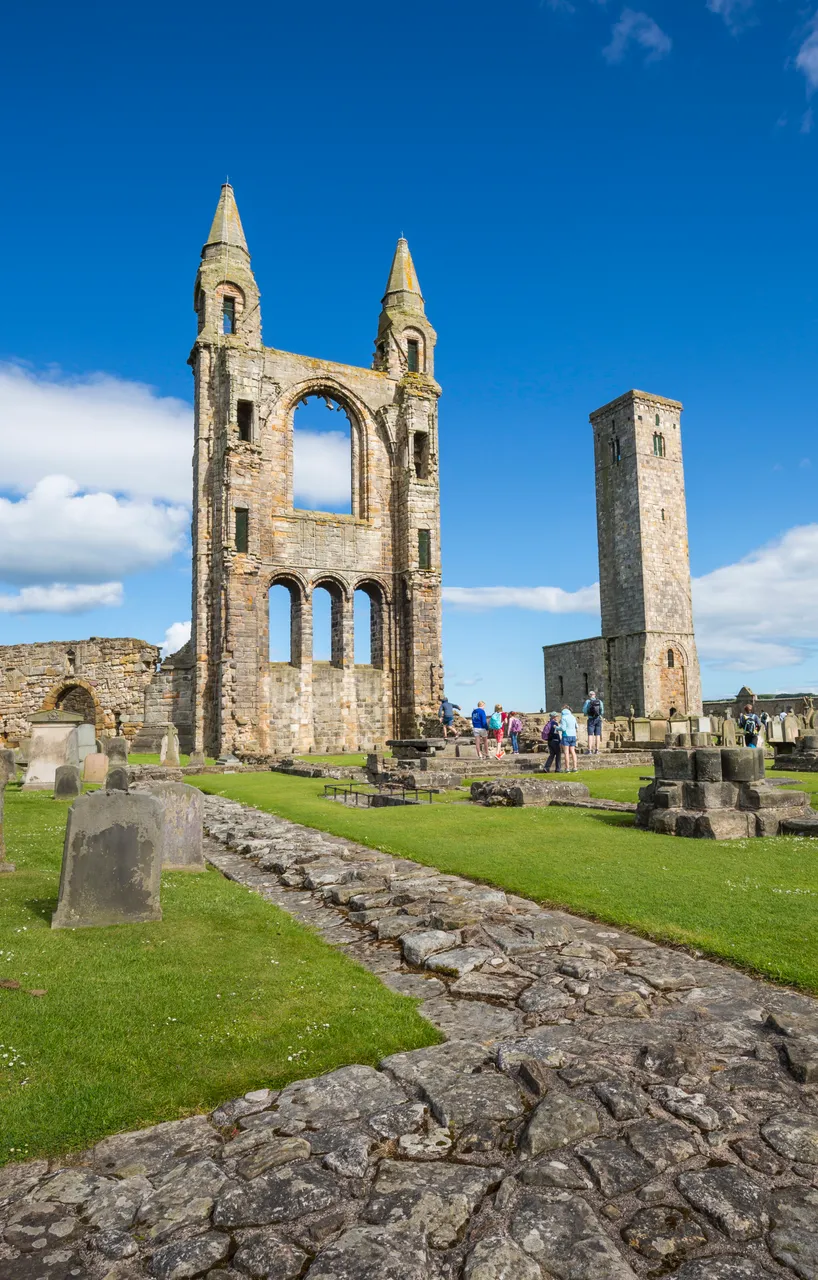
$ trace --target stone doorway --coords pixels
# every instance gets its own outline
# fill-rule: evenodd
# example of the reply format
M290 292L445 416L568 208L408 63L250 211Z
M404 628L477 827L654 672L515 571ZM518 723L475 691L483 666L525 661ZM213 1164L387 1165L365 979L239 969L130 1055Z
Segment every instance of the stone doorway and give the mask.
M96 726L96 705L93 696L89 690L78 684L73 684L65 687L57 696L55 704L59 710L80 714L83 718L83 722Z

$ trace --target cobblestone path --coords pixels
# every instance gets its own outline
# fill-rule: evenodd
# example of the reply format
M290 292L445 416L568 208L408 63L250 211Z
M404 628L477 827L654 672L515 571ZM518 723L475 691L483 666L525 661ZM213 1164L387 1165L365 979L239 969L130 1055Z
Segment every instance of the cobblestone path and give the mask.
M218 798L207 797L208 857L223 872L310 925L397 990L423 999L422 1013L448 1037L441 1046L392 1055L376 1069L356 1064L273 1093L265 1088L226 1102L214 1113L106 1139L69 1165L39 1161L0 1170L0 1275L5 1280L134 1280L138 1277L293 1280L605 1280L672 1276L679 1280L762 1280L774 1275L818 1279L818 1002L612 928L586 921Z

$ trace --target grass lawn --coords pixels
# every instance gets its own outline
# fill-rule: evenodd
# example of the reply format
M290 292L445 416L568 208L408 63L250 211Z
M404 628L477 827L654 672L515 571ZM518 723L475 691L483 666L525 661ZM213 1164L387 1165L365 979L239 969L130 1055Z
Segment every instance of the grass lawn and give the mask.
M128 758L129 765L160 765L160 757L159 753L138 753L130 752ZM189 764L189 755L180 752L180 766L185 766ZM205 761L207 765L212 765L216 763L215 758L205 757Z
M49 930L50 916L56 904L67 805L41 793L23 793L14 785L6 788L6 842L17 873L0 876L0 978L20 981L19 990L0 987L0 1162L83 1148L106 1134L184 1116L256 1087L277 1086L351 1062L374 1063L386 1053L437 1042L439 1034L417 1014L415 1002L392 993L378 980L281 911L215 872L164 874L162 885L163 922L97 929Z
M775 979L818 992L818 842L807 838L752 839L720 842L664 837L635 830L631 815L560 808L487 809L456 802L466 796L451 792L443 804L358 811L322 799L323 782L267 773L195 778L202 789L237 799L297 821L456 873L485 881L544 903L561 906L664 940L690 945ZM588 783L593 795L635 800L644 766L625 770L593 771L572 776ZM818 791L818 775L803 775L801 786Z

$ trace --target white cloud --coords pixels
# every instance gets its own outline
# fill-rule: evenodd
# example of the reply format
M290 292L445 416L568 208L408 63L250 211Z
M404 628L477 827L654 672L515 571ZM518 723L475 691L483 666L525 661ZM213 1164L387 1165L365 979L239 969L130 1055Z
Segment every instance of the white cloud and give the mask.
M732 32L736 33L746 26L752 12L754 0L707 0L707 8L712 12L722 18L727 26Z
M0 613L15 614L47 613L74 614L85 612L100 607L119 607L123 601L122 584L114 581L93 585L69 585L57 583L46 586L25 586L17 595L0 595Z
M350 437L343 431L312 431L298 428L293 434L293 471L294 495L296 502L317 509L327 506L336 507L349 502L351 485Z
M656 61L667 55L672 47L672 41L650 16L626 7L612 30L611 43L603 49L603 55L609 63L621 62L633 43L646 51L645 64Z
M191 638L191 621L182 622L178 621L171 624L166 630L164 639L161 645L161 654L163 658L175 653Z
M806 77L808 88L810 92L818 90L818 12L816 12L810 24L810 31L802 43L795 60L795 65Z
M476 587L472 588L450 587L443 588L443 600L456 609L476 611L508 607L551 613L599 613L599 585L595 584L572 592L567 592L558 587Z
M73 476L82 490L99 489L189 505L192 493L193 414L190 405L178 399L160 396L146 385L100 373L75 380L58 373L40 373L14 364L0 364L0 455L4 460L0 482L5 490L25 492L47 474L61 473Z
M168 506L147 500L118 498L110 493L81 494L75 481L64 475L51 474L40 480L25 497L15 501L0 497L0 580L12 583L109 582L113 574L120 576L149 568L169 557L184 545L190 512L183 506Z

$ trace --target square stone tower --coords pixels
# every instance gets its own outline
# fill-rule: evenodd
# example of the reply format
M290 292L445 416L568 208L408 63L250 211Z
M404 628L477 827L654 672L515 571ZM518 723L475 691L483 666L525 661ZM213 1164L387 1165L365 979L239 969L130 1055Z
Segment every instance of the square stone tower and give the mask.
M372 368L360 368L291 353L262 345L259 293L232 188L224 185L194 286L199 332L190 357L195 379L192 650L194 662L194 748L214 755L230 750L253 754L370 749L395 736L415 736L442 697L441 602L437 404L441 389L433 377L436 334L429 322L406 240L399 239L383 300ZM351 514L336 514L293 507L293 417L297 404L318 396L348 417L351 443ZM279 583L290 593L290 653L288 662L269 661L268 594ZM330 661L314 661L312 641L313 591L324 587L331 597L332 651ZM352 605L356 589L368 594L371 604L371 662L355 665Z
M677 401L632 390L590 414L594 440L602 632L610 714L627 714L631 706L642 716L674 709L681 714L701 714L700 675L694 635L680 419L683 406Z

